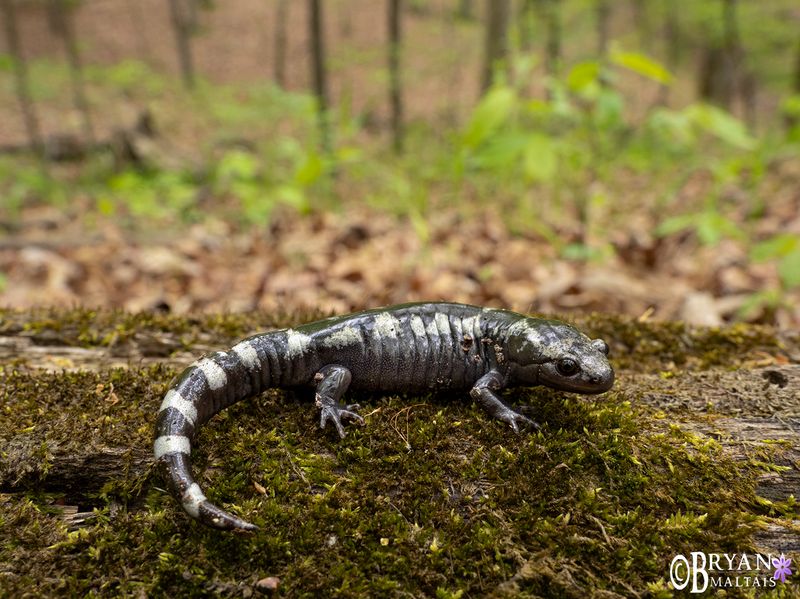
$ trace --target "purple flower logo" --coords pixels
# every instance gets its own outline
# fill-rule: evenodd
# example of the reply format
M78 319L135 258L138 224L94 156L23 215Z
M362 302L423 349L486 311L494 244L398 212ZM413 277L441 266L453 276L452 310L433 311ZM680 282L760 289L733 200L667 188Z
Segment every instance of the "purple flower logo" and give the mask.
M780 581L784 584L786 580L786 577L791 575L792 571L790 567L791 563L791 559L784 556L782 553L779 558L772 558L772 565L776 568L772 578Z

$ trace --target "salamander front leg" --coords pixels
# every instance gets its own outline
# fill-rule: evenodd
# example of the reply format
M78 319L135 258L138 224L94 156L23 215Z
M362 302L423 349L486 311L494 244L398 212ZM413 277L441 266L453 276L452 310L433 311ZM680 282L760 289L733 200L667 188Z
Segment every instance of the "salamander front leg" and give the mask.
M329 421L334 424L340 437L344 437L345 433L341 420L343 418L355 420L363 425L364 419L354 411L359 408L358 404L344 405L338 402L347 389L351 381L351 373L347 368L337 365L327 365L317 372L313 380L317 383L315 401L317 406L321 411L320 425L323 429Z
M501 373L496 370L491 370L477 381L471 390L470 395L493 417L509 424L515 432L519 432L519 424L531 427L536 431L540 428L538 424L524 415L517 412L503 403L494 392L501 389L505 386L505 379Z

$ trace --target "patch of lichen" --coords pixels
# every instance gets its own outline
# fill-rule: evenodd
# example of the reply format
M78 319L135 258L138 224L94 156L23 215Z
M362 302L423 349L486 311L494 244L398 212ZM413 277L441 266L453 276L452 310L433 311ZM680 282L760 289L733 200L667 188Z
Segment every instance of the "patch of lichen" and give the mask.
M73 373L30 373L4 364L0 373L0 482L5 495L0 496L0 585L11 595L243 595L262 577L278 576L286 596L453 596L510 595L582 597L602 590L631 596L636 591L666 597L669 560L677 553L706 549L740 552L751 548L753 533L767 516L784 514L754 500L756 475L767 467L770 454L757 456L763 463L732 459L720 444L639 402L635 374L626 380L626 387L599 397L585 398L539 389L514 392L510 397L544 426L540 432L516 435L461 396L366 397L362 403L367 426L351 428L343 441L331 431L320 431L311 399L274 390L225 410L200 432L192 456L198 480L211 500L262 527L258 533L246 536L215 532L189 520L148 467L152 428L160 397L176 370L166 366ZM664 346L678 339L691 358L706 353L717 332L686 342L686 327L666 324L661 338L655 325L606 330L614 320L592 319L593 334L612 340L619 366L637 370L663 361L649 354L648 334ZM58 482L59 458L125 450L118 473L79 489ZM72 533L61 519L58 504L94 506L96 517ZM735 363L748 340L761 347L779 347L765 336L727 332L722 341ZM242 319L242 333L262 326ZM180 318L167 328L183 336Z

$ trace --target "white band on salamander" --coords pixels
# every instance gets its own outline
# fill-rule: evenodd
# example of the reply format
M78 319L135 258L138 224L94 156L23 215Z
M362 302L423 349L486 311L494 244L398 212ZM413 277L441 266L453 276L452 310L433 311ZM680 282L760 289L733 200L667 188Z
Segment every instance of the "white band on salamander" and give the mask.
M191 447L190 440L187 436L181 435L163 435L155 439L154 444L154 456L156 460L167 454L178 453L187 454L191 454Z
M247 368L252 370L259 366L259 360L257 352L253 346L251 345L249 341L243 341L232 347L232 350Z
M287 338L287 350L286 354L290 359L304 354L309 347L312 341L311 337L303 333L298 332L291 329L286 330Z
M197 410L193 402L185 399L180 393L172 389L170 389L165 395L160 408L160 412L170 408L172 408L180 412L188 422L194 426L197 419Z
M201 370L205 376L210 389L215 390L224 386L227 382L227 377L223 369L213 361L207 358L202 358L193 365Z
M425 326L423 321L421 317L415 314L411 317L410 321L410 325L413 332L415 336L420 337L425 337Z
M388 312L381 312L375 316L373 332L375 337L378 339L384 338L395 339L398 337L399 327L399 320Z
M199 508L201 503L207 499L202 492L198 484L194 483L182 494L182 504L186 512L194 518L199 518Z

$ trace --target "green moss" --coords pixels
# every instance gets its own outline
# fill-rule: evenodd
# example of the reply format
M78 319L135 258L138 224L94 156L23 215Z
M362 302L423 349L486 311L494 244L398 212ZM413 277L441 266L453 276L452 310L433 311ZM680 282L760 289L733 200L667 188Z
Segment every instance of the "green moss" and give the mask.
M130 313L118 310L91 310L83 308L60 310L43 308L27 311L0 308L0 335L22 335L42 344L90 347L109 347L136 342L152 349L153 343L146 343L154 335L169 336L159 340L173 350L203 342L223 343L257 332L288 326L301 320L313 320L330 315L320 311L301 315L291 312L273 314L259 313L235 314L211 314L195 316L173 316L154 312Z
M639 322L628 317L603 314L593 314L570 320L591 336L604 338L610 344L614 363L620 368L639 372L668 371L675 368L699 368L704 369L714 366L734 367L757 360L760 355L784 355L787 349L772 327L742 323L721 327L694 327L682 322Z
M754 532L769 518L797 518L794 500L766 504L755 499L757 474L776 468L772 458L787 447L773 442L749 460L735 460L717 440L699 434L688 423L713 422L714 415L665 414L640 401L654 382L637 388L635 372L674 361L674 366L743 363L752 347L778 349L778 342L763 329L692 330L682 325L626 324L614 319L592 318L585 325L612 341L627 384L601 397L583 398L541 389L520 391L511 396L515 403L532 406L530 415L544 425L540 433L516 435L461 396L364 397L365 428L351 427L344 441L320 430L311 399L274 390L224 411L200 432L192 457L199 480L211 500L259 525L262 531L246 536L218 533L189 520L150 472L149 457L153 420L165 387L178 370L163 365L91 372L43 373L6 363L0 372L0 564L0 583L10 595L243 595L265 576L280 576L282 593L288 596L479 596L487 594L580 597L602 590L625 595L646 589L655 596L670 596L665 582L672 555L707 548L722 552L752 550ZM120 339L164 330L191 339L210 332L228 340L265 326L268 319L227 316L192 319L70 312L25 322L22 312L4 330L52 332L71 343L80 338L102 345L109 331L120 330ZM117 471L76 488L77 473L65 470L64 456L116 455ZM71 532L60 515L60 503L96 511L85 527Z
M40 309L29 312L0 308L0 335L21 334L32 338L38 343L90 347L107 347L138 343L150 354L167 355L171 351L199 344L220 346L253 333L315 320L329 315L322 312L305 313L287 312L276 314L257 313L174 316L155 313L129 313L111 310L90 310L78 308L64 311ZM674 368L704 368L721 365L735 366L755 359L760 354L785 354L787 349L771 327L740 324L717 328L693 327L680 322L641 322L620 316L593 314L588 316L565 318L592 336L606 339L611 346L615 364L620 368L637 371L670 370ZM150 342L157 336L157 343Z

